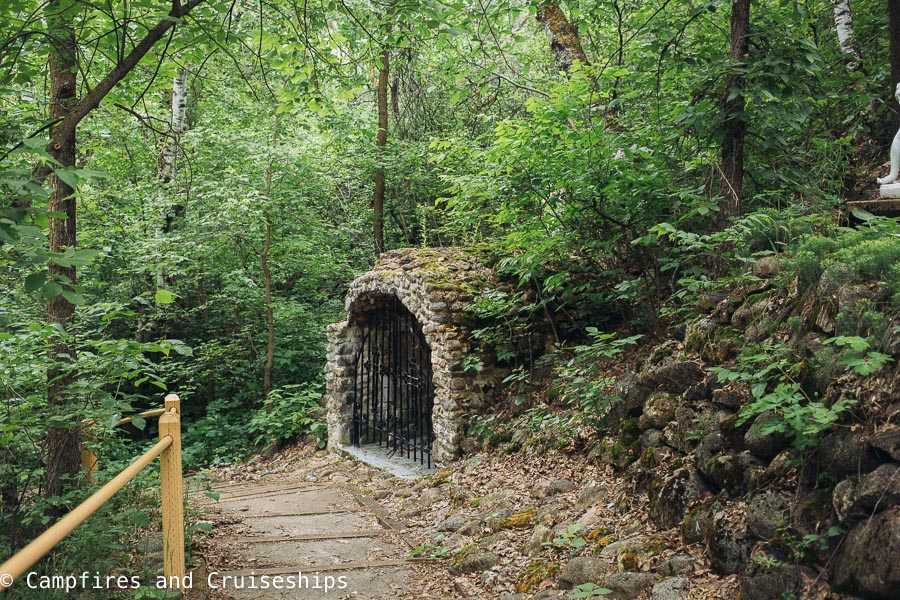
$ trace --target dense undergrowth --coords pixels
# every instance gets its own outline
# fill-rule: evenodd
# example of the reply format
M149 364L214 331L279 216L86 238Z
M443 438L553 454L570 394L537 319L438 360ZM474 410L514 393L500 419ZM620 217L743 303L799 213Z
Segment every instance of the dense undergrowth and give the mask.
M773 410L777 415L764 431L786 433L793 439L800 458L840 421L884 417L854 412L855 401L845 398L821 399L833 377L848 373L860 378L883 375L894 367L900 351L900 225L897 220L858 213L853 226L833 224L829 216L788 214L766 211L746 216L733 227L715 234L698 235L664 224L652 228L652 235L673 242L669 266L687 276L678 278L660 309L666 320L650 329L614 321L616 328L606 333L595 327L586 327L582 343L556 343L539 359L519 365L505 381L510 416L525 412L518 420L503 420L497 415L474 416L469 433L484 445L507 441L521 423L552 446L581 450L606 433L602 419L620 399L615 395L616 363L635 364L634 343L650 349L664 339L677 338L686 350L704 359L720 382L744 382L753 396L741 411L738 425ZM761 308L738 327L729 327L715 339L704 339L703 329L695 324L719 302L738 292L753 302L777 301L779 310L769 314ZM477 332L477 337L502 347L497 359L511 359L503 333L529 328L528 319L521 316L522 324L513 327L508 321ZM720 247L733 256L728 274L715 275L722 266ZM504 310L512 316L524 312L512 303L522 296L510 296ZM839 295L852 293L860 296L838 307ZM752 329L752 341L745 340L746 329ZM813 334L814 347L807 347Z

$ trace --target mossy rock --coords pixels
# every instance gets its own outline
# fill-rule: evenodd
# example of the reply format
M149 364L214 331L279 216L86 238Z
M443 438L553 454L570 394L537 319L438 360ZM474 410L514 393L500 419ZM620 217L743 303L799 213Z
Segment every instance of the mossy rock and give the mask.
M704 538L704 528L713 507L711 503L703 503L690 509L683 520L681 526L681 536L684 543L688 545L702 541Z
M639 426L639 418L631 418L621 423L620 428L620 433L619 438L622 445L631 445L639 440L641 433Z
M439 487L444 485L453 483L451 479L452 474L451 470L446 469L444 470L436 471L431 477L428 485L431 487Z
M599 539L595 545L592 551L594 555L599 555L603 549L604 549L610 544L617 540L617 536L613 534L609 534Z
M659 465L659 460L655 451L655 448L649 447L644 449L640 456L639 461L642 466L648 469L651 469Z
M537 510L533 507L523 509L519 510L499 522L494 529L496 531L510 529L517 529L526 528L530 526L535 522Z
M713 456L707 460L702 470L705 477L720 489L724 489L734 497L740 496L746 493L749 480L751 461L749 455L723 454Z
M467 555L471 553L480 550L476 544L469 544L464 546L463 546L453 552L452 558L450 560L450 565L455 566L459 564Z
M689 353L699 353L702 349L704 345L704 340L701 334L695 331L691 331L686 337L684 343L685 351Z
M612 532L611 528L605 527L600 527L590 531L584 536L587 541L595 541L599 539L604 536L609 537Z
M555 576L558 572L560 568L560 564L544 559L539 559L529 562L525 569L517 576L515 586L516 592L521 593L525 593L532 589L538 584Z

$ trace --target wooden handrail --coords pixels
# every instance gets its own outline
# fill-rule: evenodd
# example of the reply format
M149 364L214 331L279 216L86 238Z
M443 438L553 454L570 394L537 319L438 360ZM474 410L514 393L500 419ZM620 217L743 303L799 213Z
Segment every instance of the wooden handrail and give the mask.
M174 582L180 590L185 577L182 470L181 463L180 401L177 395L171 394L165 397L165 407L159 421L159 441L105 485L21 550L0 565L0 592L9 587L14 579L18 578L121 489L155 458L160 456L160 469L164 559L164 572L167 582Z
M81 456L82 468L85 470L84 479L87 483L94 483L96 473L98 469L98 456L91 448L82 443ZM150 417L161 416L166 412L166 408L155 409L147 410L132 416L123 418L117 422L117 426L119 426L133 422L135 417ZM85 438L93 440L95 438L90 431L91 427L94 423L86 420L83 434Z
M132 422L135 416L145 417L149 417L160 416L166 412L164 408L160 409L155 409L144 411L133 416L123 418L118 421L117 425L121 425L126 424Z

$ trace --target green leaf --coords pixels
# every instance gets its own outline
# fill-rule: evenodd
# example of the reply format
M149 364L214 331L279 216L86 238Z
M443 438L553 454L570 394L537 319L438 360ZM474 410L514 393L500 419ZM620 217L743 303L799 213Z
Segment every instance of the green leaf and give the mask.
M132 419L132 425L138 429L143 431L146 425L146 419L139 415L134 415Z
M854 208L851 212L852 216L857 219L861 221L866 222L872 221L878 219L875 215L867 211L858 208Z
M205 495L209 498L215 501L218 501L220 497L220 493L211 490L207 490L206 492L205 490Z
M146 512L142 511L134 510L130 515L132 523L137 527L147 527L150 523L150 517Z
M46 281L47 274L44 270L40 272L34 273L25 278L25 291L31 293L43 286Z
M61 294L63 290L62 286L58 282L50 281L45 283L43 287L43 294L47 300L52 300Z
M154 296L156 302L162 305L167 305L172 303L175 299L175 295L167 290L161 289L157 290Z
M60 293L62 297L72 304L77 306L84 305L86 302L85 298L79 293L72 290L67 289L63 289Z
M70 168L57 169L53 172L57 177L73 189L77 188L79 178L74 168L68 167Z
M72 251L71 254L67 250L66 257L72 266L85 266L95 257L99 254L99 251L90 249L84 249L82 250Z

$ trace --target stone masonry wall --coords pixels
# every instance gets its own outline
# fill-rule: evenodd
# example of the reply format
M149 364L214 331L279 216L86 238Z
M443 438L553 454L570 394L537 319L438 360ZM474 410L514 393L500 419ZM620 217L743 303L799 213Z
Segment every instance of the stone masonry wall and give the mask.
M458 456L464 425L464 415L481 411L490 401L494 390L505 373L491 367L488 357L480 357L487 366L479 372L463 369L462 362L473 350L469 337L469 319L465 307L483 290L495 286L491 273L463 250L454 248L396 250L382 254L373 269L357 278L350 286L346 298L347 319L329 326L327 330L326 401L330 448L335 451L351 443L352 408L354 400L353 382L362 335L361 316L394 296L416 317L431 351L435 396L432 416L435 436L432 454L435 464L444 464Z

